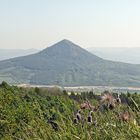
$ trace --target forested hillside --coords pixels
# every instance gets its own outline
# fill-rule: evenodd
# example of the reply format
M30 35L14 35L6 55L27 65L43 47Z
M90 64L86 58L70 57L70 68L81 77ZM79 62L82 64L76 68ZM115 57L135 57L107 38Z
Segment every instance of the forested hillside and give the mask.
M20 84L22 83L40 85L49 85L70 86L117 86L121 87L125 86L127 87L131 86L132 87L140 87L140 65L126 64L127 63L116 62L105 60L89 52L77 45L67 40L63 40L45 49L38 53L26 56L11 59L3 61L0 61L0 82L7 81L12 84Z
M9 86L6 82L2 82L0 86L0 140L27 140L31 139L44 140L102 140L130 140L134 139L139 140L140 138L140 95L136 93L132 94L128 93L119 95L115 93L110 93L106 91L100 95L98 95L92 92L86 93L77 94L71 93L69 96L66 91L62 91L57 88L47 89L49 88L19 88L15 86Z

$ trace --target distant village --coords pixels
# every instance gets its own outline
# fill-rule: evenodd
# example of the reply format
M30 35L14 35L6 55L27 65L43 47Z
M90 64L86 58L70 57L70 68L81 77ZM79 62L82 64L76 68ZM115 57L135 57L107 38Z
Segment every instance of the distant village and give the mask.
M109 86L83 86L67 87L63 87L56 85L39 85L23 84L19 84L18 87L22 87L27 88L32 87L47 88L54 88L54 87L58 88L62 90L64 90L68 92L80 93L83 92L89 92L91 91L96 93L100 93L106 91L114 92L119 93L128 93L126 92L136 93L134 92L140 93L140 88L134 87L115 87L111 86L113 87Z

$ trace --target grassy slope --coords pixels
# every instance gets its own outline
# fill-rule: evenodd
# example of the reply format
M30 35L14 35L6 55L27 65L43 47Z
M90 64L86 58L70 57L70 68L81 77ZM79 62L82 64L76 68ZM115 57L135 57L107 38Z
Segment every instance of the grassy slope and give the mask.
M136 115L139 109L138 105L140 106L140 95L131 95L132 97L138 104L134 104L134 102L131 103L130 106L124 104L115 108L115 110L111 111L99 112L101 111L94 112L93 117L97 119L97 124L96 128L93 124L89 124L86 122L81 124L75 125L73 123L74 114L79 108L80 102L82 102L84 98L89 98L93 104L99 104L98 100L94 99L90 94L83 94L83 96L77 96L71 95L71 97L68 96L56 89L51 90L43 89L20 89L16 87L11 87L5 84L0 87L0 139L4 140L6 139L10 140L11 139L27 139L58 140L80 140L78 139L85 140L99 140L97 139L103 140L107 139L108 140L125 140L140 139L140 116ZM133 121L127 122L120 121L117 117L116 113L123 112L121 111L128 110L133 116L137 122L135 125ZM55 131L52 127L48 122L51 118L58 126L58 131ZM82 112L82 117L87 117L88 110ZM114 124L112 126L107 124Z

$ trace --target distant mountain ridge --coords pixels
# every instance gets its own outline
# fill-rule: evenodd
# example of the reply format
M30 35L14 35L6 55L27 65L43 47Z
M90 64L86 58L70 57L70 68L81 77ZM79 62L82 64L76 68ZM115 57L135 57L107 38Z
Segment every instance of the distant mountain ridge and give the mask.
M4 60L16 57L23 56L31 54L36 53L39 51L35 49L26 49L28 50L20 49L0 49L0 61L3 60Z
M127 63L136 64L140 64L140 47L126 48L128 47L91 47L93 48L88 48L87 50L92 53L98 56L108 60L123 62Z
M109 86L135 86L140 87L140 65L135 65L105 60L85 50L84 49L68 40L65 39L37 53L30 55L11 59L0 62L0 81L6 80L10 83L15 84L25 83L43 85L49 85L72 86L94 86L92 85L99 86L104 86L102 85Z

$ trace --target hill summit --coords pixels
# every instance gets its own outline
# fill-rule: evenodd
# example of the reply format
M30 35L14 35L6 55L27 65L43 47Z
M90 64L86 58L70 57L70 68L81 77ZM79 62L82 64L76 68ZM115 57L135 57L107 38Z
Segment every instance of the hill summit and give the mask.
M93 85L104 86L102 85L111 86L140 86L140 65L135 65L117 62L109 61L103 59L97 56L92 54L79 46L68 40L65 39L43 50L38 53L26 56L20 57L15 58L3 61L0 61L0 81L7 81L13 84L25 83L43 85L49 85L72 86L85 86L89 85L89 86Z
M92 54L79 46L70 41L66 39L63 40L55 44L54 45L43 50L39 53L37 54L40 55L45 55L54 57L58 57L58 59L61 58L65 60L65 59L69 60L75 58L73 59L78 59L78 58L82 60L85 59L92 59L89 61L93 60L91 61L99 61L102 59Z

